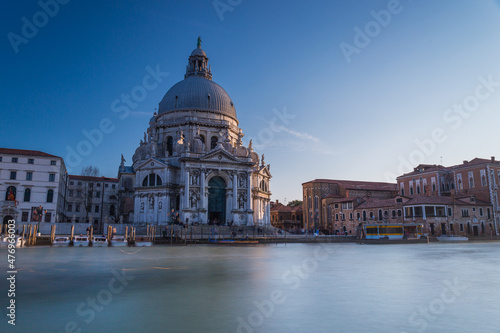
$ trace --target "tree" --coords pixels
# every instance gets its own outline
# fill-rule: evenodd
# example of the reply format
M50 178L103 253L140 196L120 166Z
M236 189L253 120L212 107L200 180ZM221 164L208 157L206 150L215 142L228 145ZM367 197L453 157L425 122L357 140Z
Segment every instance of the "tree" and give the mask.
M89 216L91 216L94 199L94 190L96 181L94 180L88 179L83 181L83 186L82 191L84 203L85 213L86 211L85 219L87 223L89 219ZM90 165L82 167L81 176L94 177L99 177L100 173L99 169L97 167Z
M302 205L302 201L300 200L293 200L291 201L286 205L292 207L296 207Z
M98 177L100 176L100 172L99 168L96 167L91 165L87 165L89 166L84 166L82 169L81 175L84 176Z

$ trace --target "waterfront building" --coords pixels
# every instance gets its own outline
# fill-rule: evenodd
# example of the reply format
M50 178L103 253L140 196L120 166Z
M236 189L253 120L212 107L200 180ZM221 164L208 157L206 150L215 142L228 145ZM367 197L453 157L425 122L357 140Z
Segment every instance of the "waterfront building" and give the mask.
M65 220L65 197L67 180L68 176L64 162L61 157L38 151L6 148L0 148L0 216L4 224L11 219L23 222L47 222L54 223Z
M273 227L295 233L300 232L303 226L303 213L302 204L292 207L293 206L284 205L277 200L271 203L271 208L270 212L271 224Z
M303 185L303 194L304 228L308 230L318 229L325 233L329 234L334 232L334 226L331 221L331 211L329 220L328 208L331 204L335 205L335 199L350 198L345 202L346 206L350 200L359 198L360 202L365 200L365 198L380 199L388 199L394 197L397 192L396 184L390 183L361 181L318 179L301 184Z
M491 223L496 235L499 231L500 217L500 207L499 203L500 187L500 162L495 160L495 156L490 159L475 158L470 161L464 160L462 164L447 167L440 165L419 165L412 172L402 175L397 178L398 187L400 194L412 197L427 196L436 197L450 197L457 200L461 198L472 198L472 203L479 203L488 205L485 209L490 211L489 218L484 221L487 227ZM471 234L475 234L474 230L483 230L481 219L477 216L471 220L467 220L463 223L479 223L471 228Z
M81 223L88 223L93 226L98 231L104 223L120 223L118 193L118 178L97 177L74 175L69 175L69 179L66 210L66 222Z
M160 224L177 221L185 223L233 223L237 225L270 225L270 166L253 150L251 141L244 147L242 140L244 135L237 119L235 105L225 90L212 80L211 68L208 64L208 59L199 39L198 44L189 57L184 79L171 87L159 104L158 110L149 121L149 126L132 158L132 164L126 167L124 157L119 168L120 197L128 202L128 211L123 207L123 214L127 214L129 221ZM133 198L133 214L129 207Z

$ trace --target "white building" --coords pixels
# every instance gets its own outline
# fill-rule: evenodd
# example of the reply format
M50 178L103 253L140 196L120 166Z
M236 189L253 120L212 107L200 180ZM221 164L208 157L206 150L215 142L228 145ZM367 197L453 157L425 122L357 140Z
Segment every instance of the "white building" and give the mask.
M115 178L69 175L69 181L67 197L66 214L66 222L83 223L88 223L93 225L96 230L102 230L103 224L120 222L118 196L118 179Z
M271 178L270 169L253 149L251 140L247 147L242 144L243 133L239 125L234 104L224 89L213 81L207 55L202 49L200 39L197 48L191 53L184 78L170 89L159 104L159 109L150 120L148 129L135 152L132 159L132 166L125 166L123 157L119 170L121 200L134 199L133 222L164 223L173 221L207 223L233 223L239 225L270 225L270 199L269 182Z
M23 222L49 222L53 223L63 221L65 217L65 194L68 175L62 158L39 151L0 148L0 194L0 216L4 224L10 219Z

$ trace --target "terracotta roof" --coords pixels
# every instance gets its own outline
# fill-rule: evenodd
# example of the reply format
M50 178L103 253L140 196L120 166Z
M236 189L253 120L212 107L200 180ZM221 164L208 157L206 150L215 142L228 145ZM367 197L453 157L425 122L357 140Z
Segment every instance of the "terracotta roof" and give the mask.
M466 167L475 166L483 164L492 163L496 164L500 164L500 161L493 161L490 159L475 158L470 161L463 161L466 163L464 163L450 167L453 169L465 168Z
M451 171L447 168L441 165L431 165L421 164L415 168L414 171L407 173L397 177L398 178L410 176L419 175L427 173L435 172L440 171L450 172ZM418 171L421 170L423 171Z
M347 189L368 190L376 190L393 191L397 190L397 184L393 183L378 182L364 181L340 180L326 179L315 179L315 180L303 183L302 185L310 183L328 183L337 184Z
M0 154L22 155L25 156L31 156L48 157L59 158L61 157L57 156L38 151L30 150L17 149L5 148L0 148Z
M118 180L117 178L99 177L86 176L76 175L69 175L69 177L70 179L88 181L103 181L114 182L118 182Z
M276 211L283 212L287 211L291 212L296 211L302 211L302 205L296 206L297 207L286 206L280 203L271 208L271 211Z

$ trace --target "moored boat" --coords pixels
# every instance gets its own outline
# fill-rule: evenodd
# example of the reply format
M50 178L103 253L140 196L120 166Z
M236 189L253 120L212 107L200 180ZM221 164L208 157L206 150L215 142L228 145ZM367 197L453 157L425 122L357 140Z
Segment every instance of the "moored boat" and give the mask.
M436 237L440 242L461 242L470 240L468 238L468 237L457 235L444 235Z
M70 245L70 239L69 237L59 236L57 237L55 237L52 243L52 246L55 247L66 247Z
M89 246L89 238L90 237L81 235L79 236L75 236L73 242L73 246L76 247L84 247Z
M106 237L104 236L93 236L92 242L92 246L95 247L107 247L108 245L108 241Z
M128 246L128 243L127 238L126 240L124 236L113 236L111 240L111 246L117 247Z
M16 249L17 248L22 247L25 245L25 239L20 236L15 236L15 240L16 241L12 242L9 240L9 236L5 236L1 238L0 245L2 247L6 247L10 244L15 244Z

